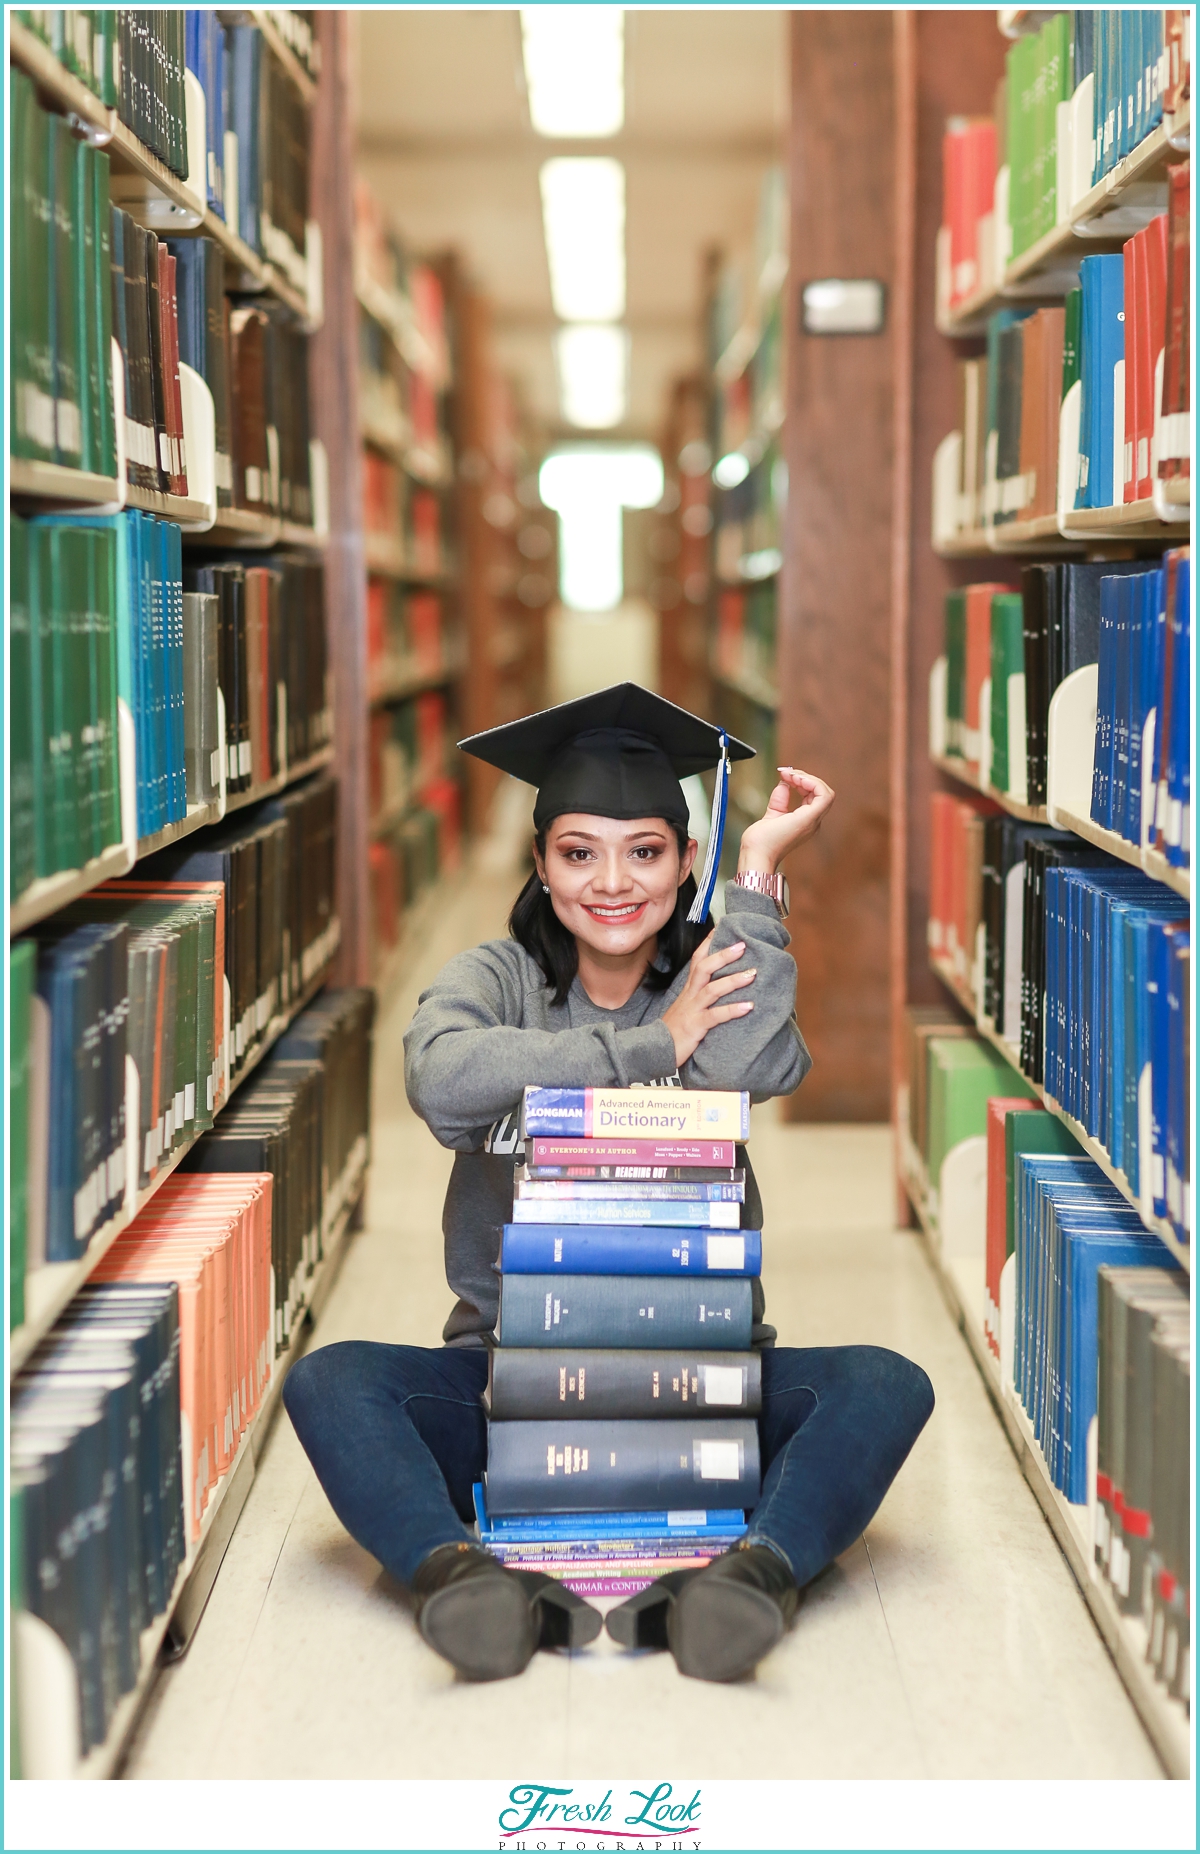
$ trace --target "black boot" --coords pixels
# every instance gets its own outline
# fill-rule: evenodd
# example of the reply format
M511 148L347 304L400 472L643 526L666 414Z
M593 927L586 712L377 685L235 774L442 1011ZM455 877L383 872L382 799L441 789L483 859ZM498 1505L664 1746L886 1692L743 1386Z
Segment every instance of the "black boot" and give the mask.
M800 1594L786 1562L767 1546L738 1546L700 1569L671 1572L609 1613L605 1621L609 1634L624 1647L670 1649L682 1674L715 1681L731 1681L750 1671L782 1637L797 1608Z
M600 1634L602 1623L598 1612L559 1582L541 1573L509 1570L479 1547L464 1543L439 1546L420 1564L411 1584L420 1632L425 1640L467 1679L486 1680L509 1677L522 1672L538 1648L581 1648Z

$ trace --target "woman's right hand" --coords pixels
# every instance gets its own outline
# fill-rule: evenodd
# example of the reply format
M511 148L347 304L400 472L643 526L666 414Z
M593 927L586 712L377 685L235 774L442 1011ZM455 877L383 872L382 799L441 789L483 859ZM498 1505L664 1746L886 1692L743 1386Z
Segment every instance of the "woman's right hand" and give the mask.
M752 1000L727 1001L730 994L752 983L756 975L756 969L718 976L721 968L741 958L746 949L744 941L712 951L715 929L695 952L689 964L687 980L683 990L661 1019L671 1033L678 1066L691 1057L712 1026L747 1014L754 1009Z

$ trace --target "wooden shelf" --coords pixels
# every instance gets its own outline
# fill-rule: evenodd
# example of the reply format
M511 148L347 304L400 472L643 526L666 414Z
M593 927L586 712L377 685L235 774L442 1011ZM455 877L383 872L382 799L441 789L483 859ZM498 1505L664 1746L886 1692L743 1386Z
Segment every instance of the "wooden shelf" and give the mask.
M121 483L117 480L41 460L9 457L10 498L26 498L59 507L78 506L83 509L117 503L121 501Z
M1186 541L1190 530L1188 513L1181 513L1178 519L1163 520L1151 498L1139 502L1106 509L1071 511L1063 515L1042 516L1027 521L993 525L956 535L934 545L934 552L941 558L983 558L1027 553L1058 558L1081 555L1089 546L1108 540L1116 542L1145 541L1162 546Z
M1056 827L1069 829L1085 840L1131 866L1139 868L1153 879L1163 883L1185 899L1189 899L1191 892L1190 869L1171 866L1161 853L1150 849L1144 850L1110 830L1060 807L1055 814Z
M461 673L459 666L442 665L434 669L423 668L419 664L410 661L381 666L369 681L369 706L373 708L389 705L426 691L444 687Z
M1081 1146L1137 1212L1146 1228L1160 1239L1186 1272L1191 1273L1191 1250L1189 1244L1180 1243L1169 1222L1146 1210L1133 1192L1124 1171L1114 1165L1106 1149L1094 1138L1039 1084L1024 1076L1043 1106L1065 1124ZM1019 1052L998 1033L988 1018L978 1011L974 997L949 963L930 954L931 968L972 1021L979 1034L994 1046L1014 1069L1023 1076Z
M222 813L219 800L214 800L211 804L190 806L184 819L168 825L147 837L138 840L136 861L147 857L220 820Z
M327 746L305 760L289 765L279 774L269 781L248 791L231 795L227 798L226 815L256 804L276 795L296 783L333 762L334 750L332 746Z
M368 573L402 582L442 589L451 583L451 574L446 567L434 572L420 570L410 559L402 541L392 536L367 532L365 539L365 554Z
M722 687L743 697L758 706L776 713L781 705L779 691L764 679L747 672L736 673L725 671L712 664L710 670L713 680Z
M162 235L184 236L202 233L221 245L236 274L229 278L230 287L271 293L311 329L306 298L207 207L207 202L168 169L109 108L63 66L35 34L15 20L9 20L11 60L26 72L51 106L86 125L91 139L108 151L112 167L111 198L144 226Z
M988 1344L983 1322L984 1273L979 1261L942 1255L939 1228L910 1152L901 1166L901 1178L922 1230L926 1251L945 1301L969 1349L1026 1480L1056 1538L1122 1680L1170 1777L1187 1781L1190 1775L1190 1721L1182 1703L1172 1700L1147 1661L1145 1630L1139 1619L1121 1615L1106 1580L1097 1575L1093 1555L1091 1506L1073 1506L1054 1486L1042 1451L1013 1386L1003 1382L1000 1363Z
M977 292L937 320L939 331L952 337L979 335L993 310L1013 301L1034 302L1062 297L1076 281L1079 261L1094 251L1121 247L1133 233L1128 226L1105 229L1105 216L1128 203L1129 191L1159 177L1167 166L1187 152L1181 139L1190 133L1190 114L1187 110L1159 125L1073 207L1068 221L1057 226L1007 265L1001 285Z
M101 1259L151 1200L201 1135L196 1135L165 1160L149 1183L93 1235L84 1255L71 1262L49 1263L26 1277L26 1293L36 1301L36 1311L9 1334L9 1377L15 1376L93 1272ZM332 963L332 955L320 972L312 979L292 1005L272 1021L231 1080L217 1115L294 1019L326 984Z
M167 1607L142 1634L138 1676L134 1688L121 1698L104 1744L93 1748L74 1773L79 1780L102 1780L115 1777L158 1673L160 1653L172 1632L172 1622L190 1604L198 1620L251 1487L257 1463L280 1405L283 1385L289 1370L306 1343L309 1312L316 1319L342 1259L353 1219L365 1186L365 1168L360 1168L360 1178L352 1198L348 1197L325 1242L325 1254L309 1278L290 1344L274 1361L271 1377L258 1410L248 1423L232 1462L209 1496L198 1537L178 1573Z
M91 859L79 868L35 880L10 906L9 931L11 938L51 915L106 881L128 873L135 861L124 843L112 846L99 857Z
M180 497L159 491L141 488L130 484L126 486L124 506L148 512L179 523L194 523L207 521L209 511L207 503L188 497Z
M949 755L930 755L931 763L943 773L993 801L1011 815L1023 821L1044 823L1048 821L1045 806L1024 804L1008 794L982 782L978 775L974 774L965 760Z

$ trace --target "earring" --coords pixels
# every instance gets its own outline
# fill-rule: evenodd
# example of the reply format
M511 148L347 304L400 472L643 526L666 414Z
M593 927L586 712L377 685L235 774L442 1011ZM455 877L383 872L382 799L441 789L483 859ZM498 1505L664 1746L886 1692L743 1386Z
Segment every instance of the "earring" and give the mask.
M550 889L548 885L543 882L541 886L544 894L550 894Z

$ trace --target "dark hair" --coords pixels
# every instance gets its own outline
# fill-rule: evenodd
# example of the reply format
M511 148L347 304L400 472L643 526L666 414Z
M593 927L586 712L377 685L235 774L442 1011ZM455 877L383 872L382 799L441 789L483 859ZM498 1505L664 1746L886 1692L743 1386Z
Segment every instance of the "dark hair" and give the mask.
M565 1003L578 969L578 953L574 934L560 921L535 869L513 904L508 923L509 932L537 964L554 994L552 1002L557 1007ZM666 990L712 928L711 917L700 924L688 923L687 915L697 892L695 879L690 873L678 890L673 914L658 934L657 954L642 980L650 992ZM681 858L689 840L686 829L672 823ZM536 834L537 851L544 859L546 844L545 828Z

